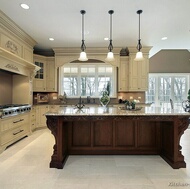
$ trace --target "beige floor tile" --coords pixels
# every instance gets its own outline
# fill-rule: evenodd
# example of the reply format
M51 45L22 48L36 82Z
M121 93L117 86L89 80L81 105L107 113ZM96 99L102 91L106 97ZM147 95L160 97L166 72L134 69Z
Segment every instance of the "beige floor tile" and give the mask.
M60 170L60 169L49 168L49 164L53 150L53 147L55 139L48 129L45 129L34 132L31 136L27 137L10 147L1 154L0 155L0 189L70 189L169 189L175 188L182 189L190 188L190 129L186 130L184 135L181 137L182 152L185 156L185 160L187 164L187 168L179 169L176 170L171 168L160 156L152 156L154 155L144 156L126 155L120 156L115 155L113 156L70 156L65 165L64 169Z

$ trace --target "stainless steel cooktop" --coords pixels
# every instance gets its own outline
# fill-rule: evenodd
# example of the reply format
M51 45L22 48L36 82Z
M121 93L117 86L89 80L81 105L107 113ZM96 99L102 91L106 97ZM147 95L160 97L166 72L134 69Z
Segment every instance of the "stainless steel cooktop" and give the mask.
M0 105L0 118L4 118L6 117L13 116L27 112L29 112L31 109L31 105L27 104L7 104L5 105Z

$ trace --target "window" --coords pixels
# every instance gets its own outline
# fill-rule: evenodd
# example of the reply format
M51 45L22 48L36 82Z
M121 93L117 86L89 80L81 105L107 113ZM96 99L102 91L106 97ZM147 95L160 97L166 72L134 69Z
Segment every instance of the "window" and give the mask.
M116 68L112 66L105 63L93 65L80 64L68 63L70 64L63 65L60 69L60 88L61 94L66 93L68 97L89 96L98 97L100 96L100 92L104 89L109 85L111 90L110 91L110 96L112 97L116 96Z
M146 102L149 103L153 102L157 106L163 106L165 107L170 106L170 100L171 98L176 106L178 105L181 106L182 101L187 99L188 88L189 84L189 75L187 74L149 74L149 85L148 90L146 93Z

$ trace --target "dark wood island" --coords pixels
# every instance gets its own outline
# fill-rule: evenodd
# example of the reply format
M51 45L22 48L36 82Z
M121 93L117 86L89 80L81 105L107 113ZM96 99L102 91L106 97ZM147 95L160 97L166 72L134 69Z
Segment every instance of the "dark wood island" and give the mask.
M106 110L101 107L91 107L85 108L80 111L71 107L54 107L46 114L47 120L47 126L51 131L55 138L55 144L53 148L54 149L50 164L50 168L55 168L62 169L69 155L160 155L173 169L185 168L186 164L184 160L184 157L181 152L180 139L189 124L189 114L182 110L177 110L149 107L145 107L139 111L133 111L121 110L116 107L111 107Z

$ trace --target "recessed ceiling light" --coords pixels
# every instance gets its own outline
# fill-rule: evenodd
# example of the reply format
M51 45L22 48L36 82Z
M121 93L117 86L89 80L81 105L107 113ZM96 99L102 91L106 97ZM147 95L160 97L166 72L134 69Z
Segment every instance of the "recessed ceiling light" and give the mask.
M110 39L107 37L105 37L104 40L107 41Z
M167 39L167 37L163 37L160 39L165 40Z
M29 6L26 4L22 3L20 6L24 9L29 9Z
M54 41L54 38L49 38L50 41Z

